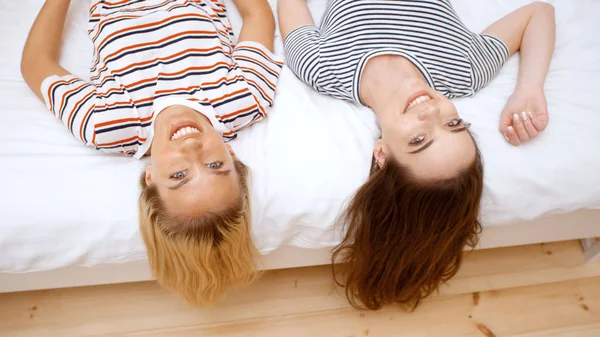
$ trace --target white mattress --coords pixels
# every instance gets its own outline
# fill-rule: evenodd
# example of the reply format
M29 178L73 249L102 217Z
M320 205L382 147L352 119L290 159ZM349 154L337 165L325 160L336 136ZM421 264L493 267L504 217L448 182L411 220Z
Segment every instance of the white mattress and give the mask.
M29 28L43 0L18 1L0 0L0 161L0 272L22 272L46 270L75 265L90 266L107 263L118 263L145 259L145 251L137 230L137 178L147 162L103 154L78 143L29 91L19 73L20 54ZM600 67L600 25L596 14L600 12L600 1L557 2L557 44L546 87L551 117L547 130L537 140L518 148L509 147L497 130L499 112L514 86L518 67L518 57L512 58L493 82L475 97L454 101L464 118L472 123L485 159L485 191L482 214L484 225L495 226L518 220L535 218L548 213L600 208L600 110L598 106ZM334 245L338 238L332 224L343 203L367 177L372 147L378 135L375 118L369 110L319 95L300 83L286 67L280 78L275 106L268 119L241 133L239 139L232 144L238 156L252 168L253 236L256 244L264 255L282 245L316 248ZM67 25L62 64L77 75L86 77L91 56L91 45L85 33L87 1L73 1ZM525 2L492 0L478 1L460 0L453 4L470 29L478 30ZM318 21L326 1L309 1ZM232 14L233 27L240 28L240 17ZM280 40L276 50L282 52Z

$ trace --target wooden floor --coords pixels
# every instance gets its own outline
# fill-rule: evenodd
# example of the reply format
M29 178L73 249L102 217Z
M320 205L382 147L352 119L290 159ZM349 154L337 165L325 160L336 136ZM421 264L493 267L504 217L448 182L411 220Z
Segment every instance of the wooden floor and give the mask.
M152 282L0 294L0 336L151 336L155 337L220 336L294 337L299 336L355 337L368 336L499 336L539 336L600 337L600 263L585 264L578 241L565 242L478 251L469 254L458 276L440 290L440 294L429 299L415 313L408 313L394 306L378 311L360 311L350 308L338 289L333 287L328 266L273 271L266 273L260 281L248 288L237 290L216 306L208 309L193 309Z

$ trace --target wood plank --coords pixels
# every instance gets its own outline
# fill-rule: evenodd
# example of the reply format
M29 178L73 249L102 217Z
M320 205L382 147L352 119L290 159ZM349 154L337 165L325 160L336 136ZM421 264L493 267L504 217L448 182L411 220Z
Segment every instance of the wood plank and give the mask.
M331 279L329 266L268 271L260 281L247 288L235 291L227 298L213 308L201 309L190 308L178 298L162 290L153 282L137 283L0 294L0 335L39 336L74 336L133 332L143 329L164 329L247 320L349 308L345 298L337 293ZM600 263L586 264L577 240L543 245L535 245L476 251L467 255L463 267L451 284L441 289L441 295L446 296L528 285L600 276Z
M520 334L514 337L596 337L600 336L600 323L594 323L596 324L585 325L581 325L564 328L540 331L532 333Z
M441 295L450 295L538 284L563 281L600 275L600 263L587 263L578 240L544 244L540 244L499 249L479 250L467 253L464 264L456 277L440 290Z
M376 312L362 312L350 309L338 309L325 312L291 315L263 319L178 329L141 332L117 335L131 337L135 336L154 337L225 336L230 337L253 336L269 337L290 336L325 336L332 337L369 336L373 337L399 335L414 336L504 336L525 335L534 336L540 333L557 334L568 333L572 336L583 336L597 330L600 319L600 278L590 278L582 280L573 280L565 282L485 292L480 294L476 301L472 295L460 295L429 300L414 313L408 313L396 307L388 307Z

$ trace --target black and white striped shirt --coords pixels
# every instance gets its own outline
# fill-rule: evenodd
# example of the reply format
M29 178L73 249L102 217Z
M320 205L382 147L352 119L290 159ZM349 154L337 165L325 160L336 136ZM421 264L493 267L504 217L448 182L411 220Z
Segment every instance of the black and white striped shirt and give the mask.
M509 57L509 50L501 40L491 35L473 33L462 23L448 0L430 0L412 1L390 0L329 0L320 28L310 25L299 27L290 33L285 42L286 61L289 68L302 80L320 92L342 99L352 100L360 104L359 87L362 72L369 58L384 54L393 54L405 57L421 71L429 85L449 98L471 96L490 81Z

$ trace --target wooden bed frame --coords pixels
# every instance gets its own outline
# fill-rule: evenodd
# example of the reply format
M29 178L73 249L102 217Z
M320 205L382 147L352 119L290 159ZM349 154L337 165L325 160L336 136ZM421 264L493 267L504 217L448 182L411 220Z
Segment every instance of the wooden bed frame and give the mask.
M600 210L580 210L571 213L550 215L529 221L518 222L496 226L484 227L477 249L485 249L569 240L581 239L585 256L588 261L600 259L600 242L596 238L600 237ZM92 267L74 266L47 271L26 273L0 273L0 292L11 292L58 288L108 284L143 281L152 279L149 269L145 260L120 264L105 264ZM284 246L270 254L262 257L260 263L261 269L279 269L321 265L330 263L330 248L314 249L307 249L288 246Z

